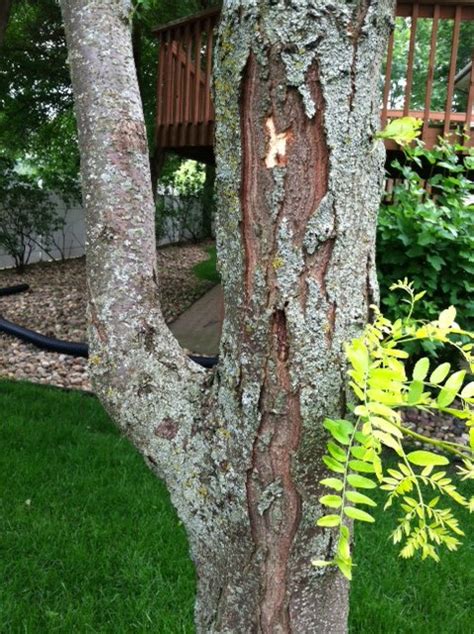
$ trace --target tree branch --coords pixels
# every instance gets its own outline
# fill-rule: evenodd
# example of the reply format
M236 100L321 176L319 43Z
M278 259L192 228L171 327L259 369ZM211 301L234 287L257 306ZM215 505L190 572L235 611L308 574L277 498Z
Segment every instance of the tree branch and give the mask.
M154 206L150 183L150 171L145 126L133 58L127 7L131 3L112 0L61 0L66 31L79 132L83 196L88 227L87 244L91 370L96 391L117 422L139 448L156 465L156 456L162 456L165 463L176 434L189 434L200 406L203 385L207 380L207 374L187 358L165 324L159 305L154 226Z

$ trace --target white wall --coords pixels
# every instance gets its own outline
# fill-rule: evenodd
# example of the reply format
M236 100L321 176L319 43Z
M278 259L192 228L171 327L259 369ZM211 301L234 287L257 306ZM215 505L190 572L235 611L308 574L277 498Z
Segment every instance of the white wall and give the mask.
M82 256L85 252L85 228L84 213L81 204L69 205L55 194L51 195L52 202L57 208L60 215L65 218L64 229L53 233L54 239L64 252L66 258L73 258ZM194 219L199 220L202 215L202 209L199 201L187 199L184 203L185 213L183 217L185 218L184 226L181 226L179 218L167 218L162 237L159 241L160 246L192 238L190 232L186 230L186 224ZM28 263L43 261L50 261L50 257L39 247L35 246ZM159 196L165 199L167 205L176 208L180 206L179 197L167 191L160 191ZM14 267L14 260L0 248L0 269L10 268ZM61 259L60 249L54 247L49 249L54 258Z
M49 249L54 257L60 259L60 249L63 250L66 258L80 257L84 254L85 242L85 227L83 210L80 204L68 204L55 194L51 194L51 199L52 203L57 209L59 215L65 218L65 224L63 230L54 232L53 236L55 242L60 248L53 247ZM5 268L11 268L15 265L13 259L0 246L0 269ZM32 263L51 259L42 251L40 247L35 245L32 252L29 262ZM38 236L38 243L42 239Z

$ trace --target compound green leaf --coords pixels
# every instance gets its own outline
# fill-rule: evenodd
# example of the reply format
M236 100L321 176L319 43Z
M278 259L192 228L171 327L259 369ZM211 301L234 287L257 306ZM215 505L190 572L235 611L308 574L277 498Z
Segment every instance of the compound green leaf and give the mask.
M451 375L445 383L444 388L448 390L453 390L457 393L460 389L464 380L466 372L465 370L459 370Z
M409 356L408 352L394 348L385 348L384 352L385 352L386 355L399 359L405 359L409 357Z
M344 512L346 516L352 519L359 520L371 523L375 522L375 519L367 512L362 510L355 507L349 507L344 507Z
M340 507L342 503L342 499L340 496L336 495L324 495L326 496L322 496L319 500L323 505L333 508L338 508Z
M439 327L444 330L450 328L453 324L456 317L456 310L454 306L450 306L449 308L444 310L440 313L438 323L439 321Z
M363 459L366 454L369 450L365 447L356 445L351 447L350 452L355 458L359 459Z
M322 517L317 520L316 524L321 527L335 527L339 525L340 523L340 516L338 515L332 514L330 515L326 515Z
M415 365L413 372L413 379L417 381L423 381L426 377L428 373L429 369L430 362L427 357L422 357L424 358L419 359Z
M440 384L445 379L449 372L451 367L450 363L446 362L439 365L432 373L429 379L431 383L436 384Z
M323 425L330 433L333 437L336 440L342 444L346 445L350 443L349 433L351 433L347 431L347 427L341 424L341 421L329 419L328 418L324 420Z
M367 496L357 491L348 491L346 494L347 499L351 502L358 504L364 504L369 506L376 507L377 503Z
M331 441L328 441L327 446L327 448L330 454L337 460L343 462L345 462L346 458L346 454L342 448L338 445Z
M367 477L356 474L350 474L346 477L349 484L355 488L359 488L368 489L376 488L377 484Z
M399 442L390 434L378 430L374 430L373 435L378 439L385 445L396 451L401 456L402 448Z
M389 419L396 418L396 414L395 411L386 405L378 402L368 402L367 407L371 413L373 413Z
M439 393L437 397L436 401L439 407L445 407L449 405L453 402L457 395L457 391L452 389L448 389L444 386Z
M438 466L445 465L449 464L449 460L444 456L427 451L422 450L418 450L407 454L408 460L413 464L417 466L422 466L424 467L433 465L434 466Z
M332 471L338 473L344 473L345 469L343 465L335 459L333 457L325 455L324 457L323 455L323 461L326 466Z
M346 347L346 354L350 362L356 371L364 373L368 370L369 366L369 354L367 348L363 342L359 339L354 339L350 345Z
M313 559L311 562L313 566L320 567L325 567L329 566L334 565L334 562L333 561L329 561Z
M420 128L422 124L422 121L413 117L407 116L392 120L385 128L383 131L377 133L376 138L381 138L392 139L401 146L406 145L412 142L420 133Z
M461 397L465 399L472 398L474 397L474 381L472 381L465 386L461 392Z
M397 428L394 424L381 417L371 417L371 422L373 426L379 428L387 433L391 434L399 438L403 438L403 432Z
M409 389L407 396L407 404L413 404L418 403L423 393L423 389L424 385L422 381L417 380L413 380L410 384Z
M325 486L333 489L337 491L341 491L343 489L344 485L342 481L336 478L328 478L321 480L321 484Z
M355 471L359 471L365 473L374 473L375 471L373 464L359 460L350 460L348 464L351 469Z
M346 560L339 557L335 557L334 561L338 567L341 572L349 581L352 580L352 567L351 562Z

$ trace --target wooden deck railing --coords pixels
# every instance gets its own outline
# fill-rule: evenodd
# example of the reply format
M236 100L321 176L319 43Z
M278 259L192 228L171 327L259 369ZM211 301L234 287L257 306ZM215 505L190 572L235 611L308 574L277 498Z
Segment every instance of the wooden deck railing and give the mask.
M210 87L214 38L214 31L220 12L216 10L207 10L184 20L177 21L154 30L159 40L159 53L157 87L157 102L156 127L157 143L160 147L213 146L214 109L212 104Z
M381 122L383 126L390 120L405 116L413 116L423 121L421 138L430 147L435 144L439 135L446 136L454 131L469 135L471 144L474 139L474 134L471 125L474 96L474 66L472 62L474 54L471 41L471 61L470 82L465 110L461 112L454 110L453 105L456 71L461 70L458 65L461 24L466 21L474 21L474 4L465 0L447 0L437 3L427 0L417 2L399 0L396 12L397 18L410 18L409 27L409 40L406 65L405 83L402 102L395 108L390 107L390 94L393 87L392 74L394 45L397 34L397 29L390 35L385 67L385 76ZM431 30L425 82L423 87L424 97L423 109L412 108L413 87L415 59L417 54L416 49L417 27L422 19L429 19L431 23ZM432 101L436 66L440 61L437 57L437 48L439 48L439 35L441 22L448 20L452 24L452 33L449 45L449 65L446 76L437 77L438 86L444 81L446 88L446 95L444 110L432 110ZM394 145L389 143L389 148Z
M470 76L464 110L460 113L453 102L456 72L460 70L458 56L460 44L461 25L466 21L474 21L474 3L470 0L446 0L436 3L431 0L399 0L396 12L397 18L410 18L404 29L409 28L409 38L404 78L398 77L398 94L402 83L402 94L393 100L394 45L397 35L397 29L390 36L386 60L381 116L383 126L390 120L409 115L423 120L422 139L430 147L435 143L439 135L447 135L454 132L467 134L472 145L474 138L473 120L474 92L474 51L471 52ZM157 90L156 139L158 145L163 148L213 146L214 116L210 89L214 35L214 30L219 18L219 10L212 9L155 29L159 42ZM453 27L449 47L449 66L446 77L436 77L438 84L443 81L446 94L444 110L432 109L432 100L436 71L439 65L437 57L438 39L441 23L447 19ZM424 96L422 109L419 102L412 108L415 70L415 63L420 61L417 57L417 28L423 19L429 19L431 23L430 40L423 92ZM387 142L387 149L396 149L395 143ZM446 46L442 54L446 57Z

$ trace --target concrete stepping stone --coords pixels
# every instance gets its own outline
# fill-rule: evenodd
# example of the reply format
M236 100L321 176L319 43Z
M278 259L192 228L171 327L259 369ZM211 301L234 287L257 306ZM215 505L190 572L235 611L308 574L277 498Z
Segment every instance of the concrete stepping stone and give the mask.
M223 300L222 287L217 285L210 290L193 304L173 322L169 326L182 347L191 352L200 355L213 356L218 355L223 317Z

